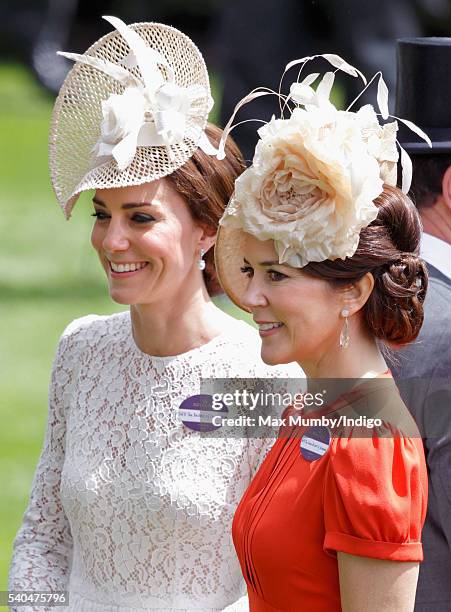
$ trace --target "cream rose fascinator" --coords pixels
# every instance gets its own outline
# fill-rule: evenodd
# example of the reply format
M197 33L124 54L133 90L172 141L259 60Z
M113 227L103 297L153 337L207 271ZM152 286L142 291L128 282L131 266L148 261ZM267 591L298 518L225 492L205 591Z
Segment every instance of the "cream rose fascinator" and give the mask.
M211 97L208 74L202 55L192 41L177 29L158 23L139 23L128 26L117 17L103 17L117 29L97 41L82 55L71 53L59 53L75 62L60 90L53 111L50 139L50 169L53 188L67 218L80 193L88 189L119 187L140 184L166 176L183 165L200 145L208 154L216 154L204 131L213 102Z
M300 66L298 77L287 96L261 88L255 90L238 103L224 133L219 152L221 157L224 142L240 107L261 95L278 95L281 108L281 118L273 118L258 130L259 138L251 166L235 181L235 191L221 220L215 251L216 266L221 284L232 300L243 309L240 298L248 280L239 272L243 262L241 252L246 233L262 241L273 239L280 262L299 268L309 263L351 257L357 249L360 231L377 217L377 208L372 201L382 193L384 183L395 186L397 179L397 165L400 149L402 170L402 188L405 193L409 190L412 172L410 159L396 140L397 121L388 121L388 91L381 73L377 73L368 84L363 74L336 55L326 54L296 60L288 64L282 76L294 66ZM345 110L338 110L329 99L337 70L362 79L365 86L362 92L378 78L377 100L379 113L369 103L356 111L350 111L358 98ZM304 66L313 58L324 58L336 69L321 76L317 73L309 74L300 81ZM429 137L411 122L394 117L403 122L430 144Z

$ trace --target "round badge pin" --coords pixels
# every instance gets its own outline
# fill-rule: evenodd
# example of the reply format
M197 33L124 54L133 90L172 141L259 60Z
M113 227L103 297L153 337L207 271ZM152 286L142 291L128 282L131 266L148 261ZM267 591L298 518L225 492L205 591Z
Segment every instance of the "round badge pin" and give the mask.
M303 435L300 442L300 451L302 455L307 461L312 462L321 458L327 451L329 447L331 438L330 432L328 428L323 426L311 426Z
M228 408L223 404L219 407L217 406L213 407L213 396L206 394L200 394L186 398L180 405L178 411L179 418L187 428L200 432L210 432L220 428L222 426L221 419L228 415Z

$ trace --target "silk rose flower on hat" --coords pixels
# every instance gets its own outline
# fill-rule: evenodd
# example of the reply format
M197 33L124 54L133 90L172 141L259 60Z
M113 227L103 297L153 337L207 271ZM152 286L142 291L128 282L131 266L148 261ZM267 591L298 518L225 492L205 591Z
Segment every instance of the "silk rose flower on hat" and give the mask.
M357 247L360 230L377 217L377 209L372 201L383 191L383 182L396 185L396 163L398 156L394 137L397 127L396 121L381 127L371 106L365 106L357 113L339 111L324 99L316 106L309 104L308 111L299 107L294 109L289 119L274 119L258 130L259 138L252 164L236 181L235 192L222 221L222 225L240 228L261 240L273 239L280 262L296 267L303 267L310 261L351 257Z
M398 125L395 120L381 125L372 104L363 106L357 112L338 110L329 99L335 74L327 71L315 90L311 86L320 74L311 74L302 81L291 84L290 95L282 100L286 107L288 100L296 103L289 118L272 119L258 130L259 138L251 166L242 173L235 183L235 192L220 222L221 226L240 229L262 241L273 239L280 262L299 268L309 263L351 257L357 249L361 229L369 225L377 216L378 210L373 201L382 193L384 183L396 186L398 154L396 136ZM380 74L378 100L382 116L388 119L387 90ZM347 73L357 76L358 71L336 56L322 56ZM254 97L268 93L251 93L235 110ZM410 182L408 166L404 183ZM408 164L403 155L401 161Z

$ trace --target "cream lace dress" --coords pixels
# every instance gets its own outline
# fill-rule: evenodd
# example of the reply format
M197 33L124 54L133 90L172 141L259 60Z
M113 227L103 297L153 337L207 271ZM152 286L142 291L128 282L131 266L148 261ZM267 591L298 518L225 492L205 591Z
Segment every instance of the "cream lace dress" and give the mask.
M81 612L129 612L146 609L154 611L240 611L248 609L243 580L231 538L232 515L254 472L272 441L206 438L184 426L177 418L177 408L186 397L199 393L200 377L249 377L296 376L301 371L291 366L276 369L264 365L260 359L260 340L257 333L244 322L232 320L222 334L201 347L174 357L154 357L140 351L133 340L129 311L106 317L91 315L72 322L61 337L52 372L47 433L23 523L15 539L8 589L43 591L69 590L69 607L60 609ZM18 612L48 609L43 607L18 607Z

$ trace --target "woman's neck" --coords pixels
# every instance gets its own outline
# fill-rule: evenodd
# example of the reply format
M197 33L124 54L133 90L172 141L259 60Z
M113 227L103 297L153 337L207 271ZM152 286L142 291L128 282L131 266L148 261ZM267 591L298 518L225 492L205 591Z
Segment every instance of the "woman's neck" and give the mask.
M450 244L451 244L451 217L449 208L442 197L440 196L432 207L425 207L421 208L420 213L424 232L436 237Z
M387 370L387 366L373 336L363 331L358 325L351 327L351 336L348 348L341 348L336 340L328 350L323 350L317 358L300 364L308 378L344 378L355 379L379 374Z
M331 405L334 401L360 384L364 378L377 376L387 371L387 365L373 337L359 329L360 333L351 328L351 339L349 345L346 349L340 348L338 342L334 342L328 351L323 351L320 357L307 363L300 363L306 374L308 391L314 395L319 392L327 395L327 404Z
M214 305L204 287L182 299L173 300L163 303L144 304L132 305L130 308L133 337L136 344L142 352L156 356L167 356L178 355L203 345L222 333L230 317Z

